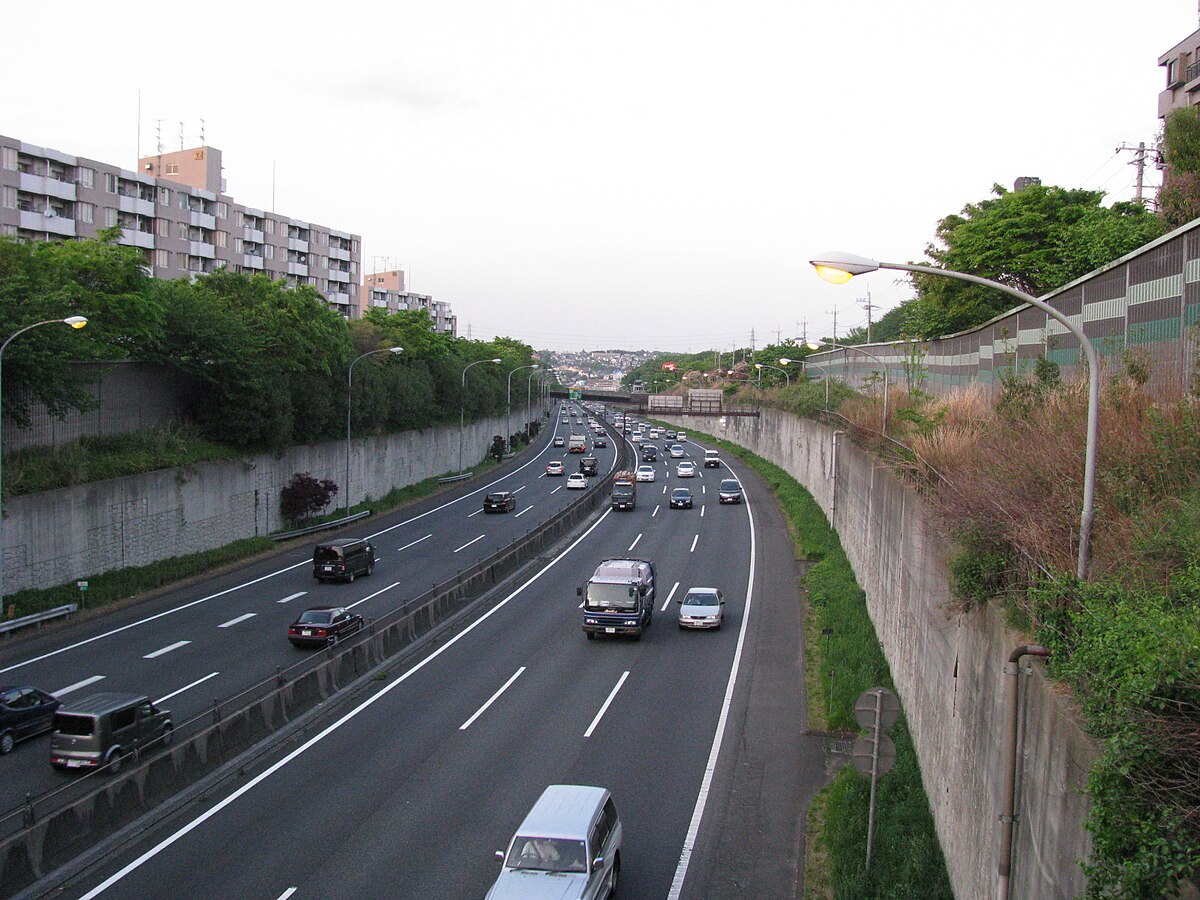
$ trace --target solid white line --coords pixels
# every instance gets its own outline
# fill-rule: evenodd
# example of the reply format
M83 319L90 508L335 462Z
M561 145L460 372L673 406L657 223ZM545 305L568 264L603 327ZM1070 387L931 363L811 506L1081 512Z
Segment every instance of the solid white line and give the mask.
M622 675L584 734L585 738L590 737L598 724L627 678L630 673L627 669Z
M482 508L480 509L475 511L466 517L471 518L483 512Z
M461 546L452 552L457 553L476 542L482 539L487 535L483 534Z
M676 900L680 897L702 820L728 720L729 712L735 688L751 610L755 576L756 542L753 518L749 513L749 505L746 501L750 533L750 549L749 570L744 611L736 649L717 727L694 810L668 896L668 900Z
M698 541L699 536L700 535L696 534L693 541L689 552L694 552L696 548Z
M534 507L532 505L517 513L514 517L515 518L519 517L529 511Z
M401 582L395 582L382 589L371 594L356 602L345 607L347 609L351 609L389 590L398 586Z
M308 593L304 591L302 591L290 595L275 602L281 604L286 603L303 596L304 596Z
M670 603L671 600L679 586L681 582L676 582L671 589L660 611L665 611Z
M294 887L290 887L279 896L276 900L286 900L290 897L297 891L297 887L292 886Z
M220 674L218 672L214 672L195 681L190 684L154 701L155 704L160 704Z
M640 540L642 536L642 533L639 533L630 546L627 552L631 552Z
M57 691L52 692L53 696L60 697L77 690L103 680L107 676L97 675L63 688Z
M448 641L369 698L211 808L131 862L80 899L91 900L214 816L314 745L367 709L449 649L501 609L560 561L591 534L612 512L611 508L605 511L590 528L566 549L495 606Z
M399 548L397 552L402 551L422 542L432 537L432 534L428 534L423 537L409 543Z
M459 730L465 730L473 724L478 717L483 714L526 669L523 665L499 688L485 704L481 707L465 722L460 726Z
M192 643L189 641L183 640L143 656L144 659L153 659Z
M220 628L227 628L240 623L256 616L256 613L248 613L228 621L218 626Z

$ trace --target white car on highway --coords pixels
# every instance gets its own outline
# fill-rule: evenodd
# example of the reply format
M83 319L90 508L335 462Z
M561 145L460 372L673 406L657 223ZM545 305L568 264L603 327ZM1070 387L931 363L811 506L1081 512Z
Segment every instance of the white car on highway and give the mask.
M720 630L723 623L723 612L724 600L720 589L708 587L694 587L689 589L684 597L676 602L680 604L678 624L680 629L691 628Z
M676 471L677 476L681 478L695 477L695 464L686 460L678 463Z
M655 481L655 468L651 465L640 465L636 471L636 481L641 482L651 482Z
M566 489L586 489L588 485L586 476L581 473L573 473L567 477L566 484Z

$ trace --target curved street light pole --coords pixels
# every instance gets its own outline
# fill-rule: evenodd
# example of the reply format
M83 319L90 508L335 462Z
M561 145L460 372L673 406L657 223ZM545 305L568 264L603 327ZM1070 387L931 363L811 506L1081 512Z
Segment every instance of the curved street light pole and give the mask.
M835 342L815 341L809 341L806 346L810 349L816 350L823 346L827 346L836 349L857 351L878 363L883 377L883 402L882 411L883 415L881 433L886 436L889 408L889 381L886 366L880 358L856 345L843 345Z
M58 323L65 324L76 330L83 328L88 324L88 318L81 316L71 316L64 318L39 321L26 326L11 334L0 346L0 370L2 370L2 361L3 353L13 339L27 331L43 325ZM4 595L4 571L3 562L4 540L2 479L0 479L0 601ZM0 469L2 469L2 441L0 441ZM2 408L0 408L0 428L2 428ZM0 407L2 407L2 392L0 392ZM4 610L0 609L1 616Z
M500 364L502 360L498 358L492 359L481 359L468 364L463 370L460 397L460 439L458 472L460 475L463 471L463 456L465 429L465 383L467 371L476 365L484 363Z
M344 487L345 495L345 511L348 516L350 508L350 478L351 456L351 414L352 376L354 365L365 357L384 352L395 354L402 352L403 348L396 346L388 348L381 348L363 353L352 361L348 369L347 390L346 454L346 470Z
M840 252L832 252L810 261L822 277L835 283L843 283L851 277L880 269L887 269L948 277L996 289L1041 310L1064 326L1079 342L1082 353L1088 364L1089 393L1083 493L1077 565L1077 579L1086 580L1090 564L1090 548L1094 517L1094 507L1100 390L1100 363L1098 353L1080 325L1076 325L1067 315L1033 296L998 282L965 273L928 266L881 262L868 258Z
M531 392L532 380L536 377L544 375L544 370L539 367L535 367L535 371L531 372L527 379L527 420L526 424L527 428L532 423L531 414ZM539 382L539 397L542 385Z
M757 363L754 366L759 370L759 376L760 388L761 386L761 370L765 368L774 370L780 372L785 375L786 382L786 386L790 388L790 374L781 368L767 364Z
M512 432L511 423L511 385L512 375L517 371L529 368L537 368L537 364L522 366L515 368L508 373L507 382L507 404L506 429L510 432L506 439L511 439Z

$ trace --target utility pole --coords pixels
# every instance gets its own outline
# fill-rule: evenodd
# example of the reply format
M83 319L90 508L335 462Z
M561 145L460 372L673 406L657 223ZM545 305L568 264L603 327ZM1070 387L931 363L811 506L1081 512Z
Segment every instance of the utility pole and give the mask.
M806 319L795 322L799 329L801 346L807 343L807 324Z
M866 308L867 316L867 343L871 343L872 311L874 307L871 301L870 291L868 287L865 300L861 298L857 301Z
M1143 204L1144 173L1147 153L1144 140L1135 147L1124 143L1115 149L1117 153L1129 151L1135 155L1130 164L1135 165L1137 171L1135 200L1139 205Z
M834 342L836 343L837 337L837 308L831 311L833 319L833 333L832 337Z
M750 334L751 351L752 353L756 352L756 336L755 329L752 328Z

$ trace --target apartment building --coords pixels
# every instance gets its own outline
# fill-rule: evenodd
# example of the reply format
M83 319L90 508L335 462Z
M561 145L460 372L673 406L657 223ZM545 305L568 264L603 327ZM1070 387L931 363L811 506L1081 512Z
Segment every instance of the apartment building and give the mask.
M449 304L443 301L434 301L431 296L409 292L405 288L405 274L402 269L372 273L365 276L362 288L363 309L378 307L386 309L390 313L406 310L424 309L430 316L432 330L457 336L457 318L451 313Z
M209 273L223 266L234 272L259 273L297 285L312 285L343 317L360 317L361 236L236 203L226 192L220 150L208 146L142 157L135 172L0 135L0 233L30 240L93 238L101 229L120 226L119 244L140 248L154 277L170 279Z
M1158 58L1158 65L1166 70L1166 88L1158 95L1158 118L1163 119L1174 109L1183 107L1200 105L1200 30L1197 30Z

